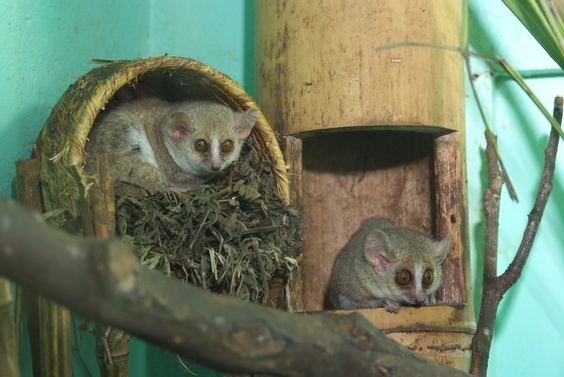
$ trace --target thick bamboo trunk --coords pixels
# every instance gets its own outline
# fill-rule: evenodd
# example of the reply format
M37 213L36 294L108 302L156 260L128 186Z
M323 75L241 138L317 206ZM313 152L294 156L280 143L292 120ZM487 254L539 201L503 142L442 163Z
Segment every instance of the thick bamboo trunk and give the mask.
M292 182L291 191L301 191L306 224L302 268L304 311L325 310L326 289L335 257L364 219L375 216L387 217L399 225L415 229L440 239L453 231L454 236L444 270L444 283L438 294L438 306L402 310L396 315L377 308L361 312L377 325L386 325L387 333L411 349L464 370L468 369L471 337L475 327L470 296L466 210L463 57L460 51L463 22L462 1L420 0L406 2L388 0L343 2L335 0L311 1L276 0L256 2L257 97L267 119L281 134L302 138L302 177ZM403 327L406 320L415 320L410 328Z

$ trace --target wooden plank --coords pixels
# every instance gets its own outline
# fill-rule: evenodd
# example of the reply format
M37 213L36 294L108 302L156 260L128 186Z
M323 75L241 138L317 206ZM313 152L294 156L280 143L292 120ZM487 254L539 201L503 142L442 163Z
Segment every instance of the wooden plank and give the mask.
M283 306L287 310L300 312L304 311L303 296L303 283L301 271L303 267L300 257L298 263L299 267L289 273L282 271L276 276L272 280L268 295L263 303L275 307ZM299 211L303 211L302 186L302 140L289 136L282 138L281 143L282 152L287 166L289 179L289 205ZM288 295L286 303L280 303L279 299L283 294L282 290L287 283L289 288L287 293Z
M38 159L29 159L25 160L16 160L16 170L17 174L16 179L16 183L18 202L24 206L35 210L39 212L43 212L39 183L39 166L40 164Z
M10 281L0 275L0 376L11 377L20 377L19 358L19 339L17 339L13 316L13 304L14 304Z
M71 315L68 309L48 300L38 296L33 292L28 292L27 296L28 310L28 329L30 340L33 372L34 376L44 375L49 376L72 376L72 370L70 332L70 321ZM18 160L16 164L17 178L16 178L18 201L23 205L39 212L43 212L39 181L40 163L38 159L33 158L26 160Z
M26 160L16 160L16 185L18 201L23 206L34 209L40 213L43 212L41 201L41 196L39 184L39 175L40 163L38 159L33 158ZM37 377L41 375L40 329L39 328L39 316L38 297L36 293L31 291L26 291L27 311L28 316L27 321L27 326L30 343L30 347L32 363L33 376ZM18 286L18 297L23 295L19 293L21 290ZM21 343L18 338L17 344ZM17 333L19 339L19 330ZM15 323L19 323L18 319Z
M443 283L437 294L438 303L459 304L467 304L464 263L464 244L466 216L465 205L462 187L461 156L461 147L458 132L449 134L436 138L434 143L435 147L434 167L435 179L435 219L436 237L441 240L450 233L454 234L448 256L443 265Z
M91 236L104 239L116 237L115 208L114 181L109 172L109 162L106 154L97 157L97 171L95 176L81 177L87 183L80 188L81 193L84 193L83 216ZM129 342L132 336L119 329L96 322L96 347L95 352L101 376L106 377L126 377L128 373L128 364L130 351Z

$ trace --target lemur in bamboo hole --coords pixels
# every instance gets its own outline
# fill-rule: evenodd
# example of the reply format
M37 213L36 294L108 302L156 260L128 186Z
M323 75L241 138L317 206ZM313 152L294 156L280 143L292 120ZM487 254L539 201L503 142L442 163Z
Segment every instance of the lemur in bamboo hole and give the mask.
M362 223L361 227L349 240L338 255L333 266L328 288L328 297L333 309L346 309L383 307L389 312L397 313L401 306L408 305L435 304L435 294L442 281L442 265L447 255L452 239L452 233L442 240L436 241L421 233L410 229L399 227L389 220L381 218L370 218Z

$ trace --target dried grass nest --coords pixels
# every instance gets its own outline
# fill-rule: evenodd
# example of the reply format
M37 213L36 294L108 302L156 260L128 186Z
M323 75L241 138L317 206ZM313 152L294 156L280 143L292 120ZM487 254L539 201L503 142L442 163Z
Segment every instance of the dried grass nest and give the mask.
M290 271L297 267L296 257L300 254L303 219L300 213L287 205L279 195L269 162L259 158L251 143L246 143L239 161L219 177L187 193L166 192L141 198L120 194L116 195L117 232L137 253L142 263L184 282L191 283L213 292L224 294L254 302L265 303L272 278L278 271Z

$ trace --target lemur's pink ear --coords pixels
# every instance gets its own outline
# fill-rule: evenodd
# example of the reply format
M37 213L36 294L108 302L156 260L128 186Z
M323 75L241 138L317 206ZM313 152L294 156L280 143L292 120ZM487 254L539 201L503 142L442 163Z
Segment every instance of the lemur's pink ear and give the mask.
M373 230L367 237L364 249L364 255L369 264L372 265L379 274L383 274L386 270L387 266L395 257L389 246L389 240L385 233L379 230Z
M258 116L258 111L256 107L252 107L242 113L238 113L239 120L235 126L235 130L237 134L239 140L245 140L249 135L257 120Z
M183 139L186 135L193 131L193 127L189 117L184 111L178 111L171 114L170 118L166 126L169 136L175 141L179 141Z
M432 249L434 261L439 264L443 262L448 254L453 236L453 233L451 233L441 241L433 241Z

